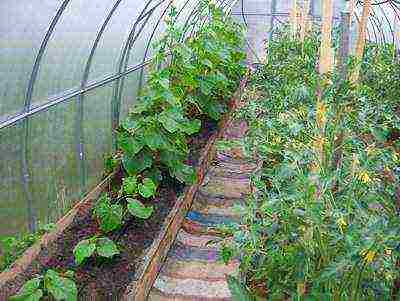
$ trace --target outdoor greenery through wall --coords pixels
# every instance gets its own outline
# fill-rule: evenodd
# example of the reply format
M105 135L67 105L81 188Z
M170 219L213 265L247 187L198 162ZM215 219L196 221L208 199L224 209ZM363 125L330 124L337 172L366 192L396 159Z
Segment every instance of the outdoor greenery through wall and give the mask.
M240 210L243 214L240 223L223 230L232 235L224 241L220 257L226 262L235 257L240 259L240 275L239 279L229 278L229 284L235 300L387 300L399 298L400 218L400 145L399 141L400 119L400 63L392 46L367 45L364 58L361 64L361 78L357 84L353 84L336 71L326 76L320 76L317 69L320 42L318 33L311 33L303 43L290 37L286 28L281 28L267 44L267 61L255 71L245 93L246 105L237 112L237 118L246 120L249 126L248 136L241 141L242 147L249 158L263 161L263 169L252 176L252 183L256 191ZM351 56L346 64L348 73L352 73L355 63Z
M157 195L160 182L171 176L182 183L190 184L196 181L195 170L186 163L189 155L188 138L200 130L202 121L210 118L218 121L228 109L228 101L237 88L239 81L245 73L244 30L211 1L203 0L200 7L201 16L200 20L206 20L192 37L187 37L186 32L176 23L177 11L175 7L170 8L166 22L165 35L155 44L155 54L150 67L145 88L141 91L127 118L122 121L117 131L118 152L105 160L106 173L120 169L123 174L122 184L116 196L112 194L103 194L92 209L92 216L97 222L99 230L95 236L88 237L78 243L73 250L76 265L88 263L87 259L91 257L112 258L120 253L117 243L105 236L118 230L131 219L148 219L155 209L150 205L145 205ZM45 274L29 280L11 300L39 300L44 296L51 295L57 300L76 300L77 296L76 288L69 272L64 275L49 269ZM6 259L5 268L10 264L10 260Z

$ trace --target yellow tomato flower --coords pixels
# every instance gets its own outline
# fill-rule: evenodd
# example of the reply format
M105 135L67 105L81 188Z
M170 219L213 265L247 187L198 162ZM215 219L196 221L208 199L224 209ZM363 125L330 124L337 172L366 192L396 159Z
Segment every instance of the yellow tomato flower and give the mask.
M318 151L321 151L322 150L325 143L326 143L326 139L323 137L320 136L316 138L313 142L313 148Z
M399 162L400 164L400 152L394 152L393 155L393 159L395 162Z
M361 171L358 175L358 179L362 181L363 183L367 183L371 182L371 178L368 173L367 171Z
M297 111L297 115L302 118L304 118L306 116L307 112L304 107L300 107Z
M326 122L326 108L324 104L324 103L319 101L318 103L317 101L316 117L316 121L319 128L324 127L324 126Z
M363 258L366 263L370 263L374 260L376 253L376 251L370 250L364 250L360 252L360 254Z
M390 256L392 255L392 250L387 248L386 247L384 253L385 251L385 255Z
M313 161L310 165L310 171L314 173L318 172L319 170L319 165L314 162Z
M344 218L342 217L340 218L336 221L336 222L338 226L341 233L343 234L344 231L347 225L347 224Z
M367 155L370 156L375 154L376 152L375 144L371 144L373 145L369 145L366 149Z

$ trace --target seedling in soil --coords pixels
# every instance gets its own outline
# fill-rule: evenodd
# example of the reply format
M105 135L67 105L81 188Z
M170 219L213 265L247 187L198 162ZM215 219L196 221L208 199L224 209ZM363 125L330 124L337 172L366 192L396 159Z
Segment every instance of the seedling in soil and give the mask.
M64 300L65 301L73 301L77 300L77 288L75 283L73 279L74 274L71 270L61 274L53 270L49 269L43 276L41 275L28 281L23 285L18 294L11 297L9 301L38 301L45 297L52 297L58 301Z
M120 252L116 244L110 239L106 237L100 237L94 236L90 238L80 241L76 246L73 251L74 256L76 264L80 265L88 258L95 255L100 257L107 258L111 258L120 253Z

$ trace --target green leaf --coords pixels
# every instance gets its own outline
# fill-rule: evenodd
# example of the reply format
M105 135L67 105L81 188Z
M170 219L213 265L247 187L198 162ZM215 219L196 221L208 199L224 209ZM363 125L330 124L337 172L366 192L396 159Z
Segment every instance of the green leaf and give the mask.
M179 128L179 124L183 117L182 112L181 110L175 107L163 111L159 116L159 120L163 126L168 132L172 133L176 132Z
M134 176L129 177L123 178L122 188L123 192L127 195L131 195L137 192L137 178Z
M210 60L206 59L203 59L201 62L202 64L212 69L213 68L213 64Z
M108 238L104 237L100 238L99 237L96 241L96 250L97 254L103 257L110 258L120 253L120 250L119 252L118 248L114 242Z
M124 168L129 175L133 176L138 174L145 169L151 167L152 165L152 155L147 152L142 152L140 153L134 157L124 154L122 161Z
M129 117L122 121L121 126L127 131L133 131L137 129L140 125L140 124L139 120Z
M140 114L147 111L151 109L151 108L154 103L154 99L148 96L141 96L130 111L131 114Z
M160 131L161 129L152 128L148 128L145 132L144 139L145 144L152 150L155 151L162 148L166 143L165 139Z
M147 198L154 196L157 187L156 186L154 182L149 178L145 178L142 184L141 182L138 186L139 194L144 197Z
M73 251L74 257L76 264L80 265L87 258L93 255L94 252L96 248L96 246L92 240L88 239L79 242L75 247Z
M148 219L152 214L154 209L153 206L145 207L139 200L135 199L128 198L127 200L128 204L127 206L128 210L133 216L143 219Z
M201 121L197 119L193 119L195 120L190 120L186 122L180 124L180 127L182 131L189 135L191 135L198 132L200 130L201 126Z
M114 230L119 227L122 223L123 211L121 205L117 204L112 204L107 196L103 195L99 200L95 208L94 212L100 223L100 229L105 232L109 232Z
M77 289L75 284L73 280L66 278L60 277L57 272L52 270L48 270L44 277L44 284L47 291L53 296L55 300L76 301L77 299Z
M71 278L74 278L75 274L75 272L71 270L67 270L64 274L65 277L73 279Z
M12 301L39 301L43 295L43 291L40 288L41 283L42 281L42 277L38 277L27 281L22 287L17 295L12 296L9 300Z
M190 166L181 163L176 166L174 171L174 175L178 180L187 184L193 184L195 183L197 178L194 168Z
M251 296L246 287L235 278L229 275L228 274L227 279L228 286L232 295L233 301L255 301L255 298Z
M141 140L136 139L136 138L125 132L121 133L117 133L117 142L118 146L124 153L130 155L128 156L133 156L137 154L143 147L144 145Z
M163 179L161 171L157 168L155 167L149 170L146 170L143 174L144 177L152 179L152 181L156 184L160 183L162 180Z
M230 263L229 262L232 258L234 254L233 249L229 247L223 245L220 251L220 256L224 263L226 264Z
M200 84L200 90L202 94L207 95L207 96L211 94L212 90L212 88L213 88L211 84L204 80L201 80L199 84Z
M181 104L178 98L169 90L166 90L160 93L160 98L164 100L170 104L171 106L176 107L181 107Z

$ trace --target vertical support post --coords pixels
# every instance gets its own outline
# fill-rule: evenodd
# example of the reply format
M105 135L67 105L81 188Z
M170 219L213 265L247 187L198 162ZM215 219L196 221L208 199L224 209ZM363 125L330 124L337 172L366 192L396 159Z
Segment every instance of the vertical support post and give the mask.
M311 0L310 3L310 9L309 14L313 17L315 17L315 9L316 3L315 5L316 0Z
M297 19L298 10L297 7L297 0L292 0L292 7L290 13L290 21L292 34L292 38L295 39L296 37L298 24L297 23L298 20Z
M271 2L271 6L270 15L271 13L270 27L269 40L272 40L273 32L274 32L275 22L275 17L277 5L277 0L272 0Z
M355 4L355 0L349 0L346 5L347 5L346 11L347 10L350 16L350 17L349 21L351 26L352 22L352 17L354 13Z
M347 59L349 55L350 45L349 47L350 31L350 25L351 16L349 11L349 7L345 7L345 9L341 13L341 38L338 59L338 68L340 72L341 76L341 80L344 81L347 79ZM344 131L340 129L338 134L334 140L334 150L332 160L332 170L339 170L342 164L342 160L343 154L342 147L344 136ZM335 109L336 119L336 123L339 125L341 122L341 107L340 103L336 103ZM339 182L335 179L332 188L332 192L334 196L339 189ZM338 85L340 85L341 81L338 81Z
M360 21L358 31L356 47L355 52L355 58L359 61L361 60L363 55L365 44L366 35L368 20L370 15L371 9L371 0L365 0L364 2L361 20ZM360 68L358 64L354 72L351 77L351 81L354 83L358 81L360 69Z
M321 40L321 46L320 53L319 70L320 74L325 74L332 71L333 63L333 58L331 44L332 35L331 32L332 28L333 6L332 0L324 0L322 3L322 17Z
M350 45L350 35L351 17L350 13L348 9L345 9L345 10L341 12L341 41L339 51L338 64L340 72L343 80L347 77L347 73L346 62L349 54L350 48L349 43Z
M308 30L308 18L309 2L311 1L307 0L304 0L303 2L303 6L301 10L300 19L300 41L302 42L304 41L305 35Z
M22 121L21 127L21 133L20 156L20 167L21 179L23 190L24 196L27 202L27 214L28 230L33 233L36 229L36 224L37 216L36 211L34 207L34 203L31 190L31 179L28 167L28 152L29 146L28 148L29 138L29 119L27 118Z

